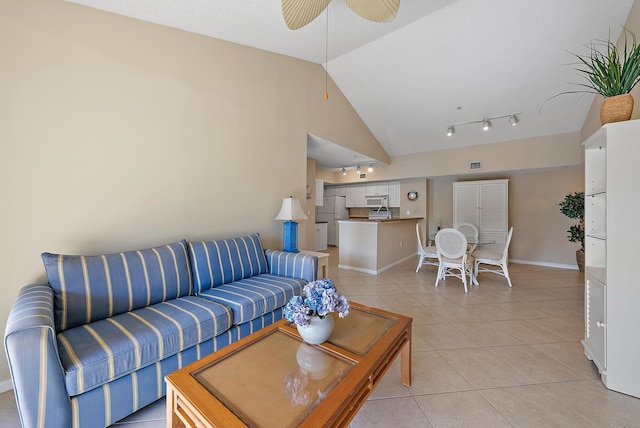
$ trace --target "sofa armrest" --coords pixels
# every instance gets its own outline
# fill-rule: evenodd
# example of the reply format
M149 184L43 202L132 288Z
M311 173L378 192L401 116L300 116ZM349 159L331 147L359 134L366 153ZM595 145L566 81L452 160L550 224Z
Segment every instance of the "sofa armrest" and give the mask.
M54 298L53 289L47 284L30 284L21 289L10 311L5 332L4 342L22 427L72 427L71 406L64 379L64 374L58 354L56 334L54 326Z
M304 279L309 282L317 280L317 272L318 260L316 256L299 253L294 253L268 249L265 252L270 273L277 275Z

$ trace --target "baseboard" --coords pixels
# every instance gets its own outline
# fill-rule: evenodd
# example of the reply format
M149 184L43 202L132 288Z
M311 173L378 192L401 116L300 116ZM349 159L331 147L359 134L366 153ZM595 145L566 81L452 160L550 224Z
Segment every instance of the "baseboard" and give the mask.
M509 263L523 264L541 266L546 267L566 269L573 270L578 270L578 266L576 265L563 264L532 261L523 260L509 259Z
M418 253L414 253L404 258L377 270L369 269L362 268L339 264L337 268L349 270L376 275L385 271L410 259L414 257Z
M9 391L13 389L13 385L10 379L6 379L8 380L0 381L0 393L3 393Z
M413 258L417 253L418 252L416 252L404 258L384 267L380 269L378 269L376 273L378 274L383 272L405 262L406 261Z
M378 273L374 270L373 270L361 268L345 265L340 265L339 263L338 268L340 269L351 270L359 272L371 274L375 275Z

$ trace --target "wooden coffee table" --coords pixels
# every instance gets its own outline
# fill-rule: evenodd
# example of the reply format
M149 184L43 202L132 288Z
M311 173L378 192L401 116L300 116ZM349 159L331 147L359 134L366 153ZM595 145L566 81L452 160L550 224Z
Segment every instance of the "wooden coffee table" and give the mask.
M335 328L328 341L320 345L308 345L299 337L295 325L283 319L257 332L166 376L167 390L167 427L290 427L347 426L397 357L401 354L400 365L402 383L408 387L411 383L411 318L351 302L350 314L345 318L335 317Z

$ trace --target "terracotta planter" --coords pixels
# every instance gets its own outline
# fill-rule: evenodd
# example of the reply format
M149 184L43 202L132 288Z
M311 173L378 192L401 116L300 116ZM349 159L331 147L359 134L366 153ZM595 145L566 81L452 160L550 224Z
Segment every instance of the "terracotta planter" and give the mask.
M631 94L624 94L605 98L600 110L600 116L602 125L609 123L631 120L634 104L634 100Z

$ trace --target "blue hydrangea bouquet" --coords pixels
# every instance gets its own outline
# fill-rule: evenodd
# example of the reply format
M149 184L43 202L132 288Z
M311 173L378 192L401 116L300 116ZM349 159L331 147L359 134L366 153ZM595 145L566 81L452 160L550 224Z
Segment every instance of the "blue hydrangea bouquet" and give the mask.
M301 327L308 327L312 316L317 316L322 319L328 314L332 312L338 312L340 318L346 317L349 312L349 304L345 296L338 292L331 279L326 278L314 281L309 283L304 286L302 296L293 296L284 308L284 315L287 320Z

